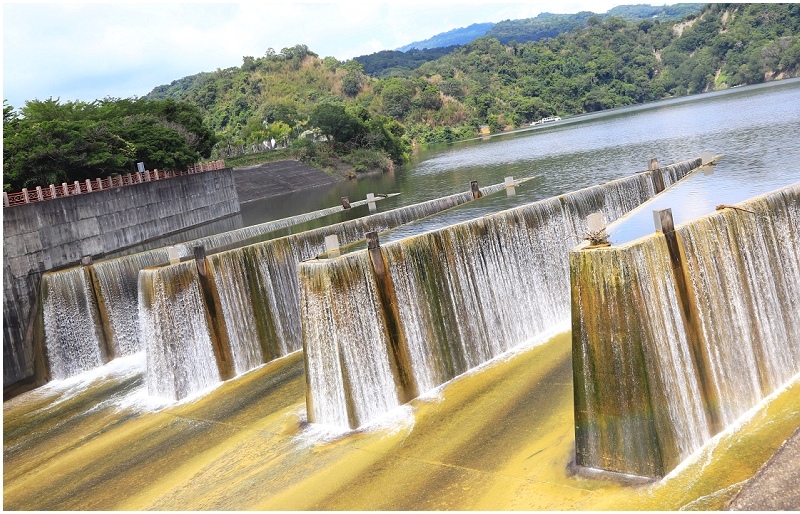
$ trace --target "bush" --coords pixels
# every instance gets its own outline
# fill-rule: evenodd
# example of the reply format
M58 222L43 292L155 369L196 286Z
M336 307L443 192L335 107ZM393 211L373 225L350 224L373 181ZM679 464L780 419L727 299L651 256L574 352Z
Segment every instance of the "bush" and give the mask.
M393 162L382 150L363 148L358 148L341 157L343 161L353 166L356 172L364 172L378 170L385 172L390 171L393 167Z

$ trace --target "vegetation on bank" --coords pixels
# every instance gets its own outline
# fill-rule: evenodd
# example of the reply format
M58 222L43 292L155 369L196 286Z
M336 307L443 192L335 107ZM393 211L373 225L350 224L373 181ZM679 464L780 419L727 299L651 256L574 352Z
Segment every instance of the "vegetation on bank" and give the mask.
M476 135L483 126L494 132L522 125L550 115L571 115L796 75L800 65L800 6L793 4L713 4L679 22L647 19L631 23L617 16L586 18L586 27L538 41L505 44L493 37L481 37L400 76L372 78L357 59L342 63L331 57L321 58L302 45L257 57L244 56L242 66L191 76L153 90L150 99L176 98L200 105L210 126L232 147L259 140L277 122L293 137L313 127L312 111L322 104L337 105L349 115L362 118L366 115L377 119L400 141L380 141L379 130L370 141L406 150L409 144L452 141ZM338 137L339 148L358 148L360 139L347 142ZM396 163L403 152L396 152L390 156ZM265 132L242 130L261 126Z
M394 162L380 150L361 149L350 152L343 155L336 152L328 145L315 143L302 139L297 139L291 146L272 150L266 150L225 159L226 166L235 168L285 160L298 160L317 168L331 175L338 175L348 178L356 178L358 173L374 171L379 172L387 172L393 170Z
M183 166L190 157L223 157L228 162L272 139L288 155L323 169L336 169L339 162L349 162L355 170L386 169L407 159L414 144L448 142L472 137L487 129L493 132L514 128L548 116L565 116L800 75L800 4L712 4L678 22L656 18L630 22L618 16L585 18L585 26L538 41L521 42L521 33L506 43L487 35L435 58L386 78L372 78L358 60L341 62L332 57L321 58L304 45L267 51L263 57L244 56L240 66L192 75L154 89L145 99L60 104L56 101L28 102L18 114L4 107L4 186L60 183L63 172L100 175L131 170L132 162L144 161L151 167ZM167 106L183 114L180 120L168 112ZM204 142L193 147L194 137Z
M67 102L62 104L58 100L30 101L17 113L12 106L3 104L3 191L18 191L22 189L128 173L136 170L136 162L144 162L149 169L184 169L210 155L217 138L203 121L200 109L191 104L172 100L148 101L141 99L107 99L90 103L82 102Z

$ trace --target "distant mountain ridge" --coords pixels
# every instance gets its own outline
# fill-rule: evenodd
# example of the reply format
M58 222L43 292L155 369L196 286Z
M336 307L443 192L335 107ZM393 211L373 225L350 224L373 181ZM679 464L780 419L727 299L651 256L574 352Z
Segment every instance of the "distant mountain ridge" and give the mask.
M628 21L636 21L646 19L680 19L688 14L699 13L705 4L699 3L680 4L655 6L647 4L623 5L617 6L602 14L586 11L573 14L564 14L542 13L533 18L513 20L506 20L496 23L476 23L464 28L459 28L435 35L428 39L411 43L395 49L397 51L406 52L412 49L423 50L458 45L463 45L483 36L496 37L502 44L514 40L518 42L537 41L545 37L556 37L559 33L569 31L579 26L585 26L585 21L594 16L603 19L614 16L620 17Z
M456 45L461 45L466 44L477 38L485 35L495 24L491 22L479 23L472 24L465 28L459 28L438 34L430 38L423 41L414 42L396 49L397 51L404 52L414 49L421 50L446 47Z
M325 105L338 108L349 125L380 124L387 132L373 132L375 139L363 140L370 144L400 136L424 144L474 137L477 127L488 126L493 133L546 117L572 115L771 80L800 76L800 3L783 4L708 4L699 13L690 13L681 20L652 18L660 14L649 12L646 19L627 21L623 16L587 17L586 26L536 41L502 43L496 38L482 36L465 45L407 52L385 51L370 56L366 65L360 59L342 62L332 56L321 58L304 45L282 49L280 54L269 48L263 57L244 56L241 65L183 78L155 88L147 98L184 100L197 105L226 148L257 142L264 130L289 130L294 136L312 127L316 108ZM557 15L537 16L541 22Z
M573 14L564 14L542 13L533 18L500 21L484 35L494 37L504 44L514 41L518 43L540 40L547 37L555 37L561 33L585 27L590 18L596 17L602 20L612 17L618 17L630 22L636 22L646 19L663 21L672 19L679 20L690 14L699 14L706 4L696 3L687 3L668 6L652 6L647 4L625 5L617 6L602 14L586 11Z
M636 22L644 20L662 21L669 20L680 20L691 14L699 14L706 4L694 3L654 6L647 4L625 5L617 6L602 14L587 11L571 14L542 13L532 18L502 21L497 23L478 23L438 34L428 39L411 43L394 50L386 50L367 55L355 57L354 60L361 64L368 75L383 78L406 76L426 62L435 60L461 46L466 45L481 37L492 37L504 44L533 42L556 37L560 34L586 27L591 18L598 18L602 20L613 17L618 17L630 22Z

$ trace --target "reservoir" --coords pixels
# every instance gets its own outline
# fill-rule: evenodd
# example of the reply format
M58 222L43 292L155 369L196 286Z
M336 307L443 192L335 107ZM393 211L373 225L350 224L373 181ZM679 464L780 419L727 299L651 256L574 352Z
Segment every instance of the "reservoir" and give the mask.
M339 204L342 196L361 200L369 193L401 192L400 196L379 202L380 211L469 190L470 181L477 180L480 186L502 183L505 177L532 178L516 188L516 197L499 193L485 199L394 231L387 241L474 218L490 213L617 179L646 169L651 157L664 166L707 151L724 155L714 169L714 174L693 180L688 191L672 193L690 201L673 201L674 196L663 197L655 210L672 206L676 224L712 211L717 204L732 204L800 180L800 137L800 78L733 89L579 116L530 129L421 150L411 163L392 173L343 182L328 190L312 190L243 205L242 216L246 226ZM653 230L650 213L645 218L614 237L632 239ZM368 214L367 205L297 228L299 230Z

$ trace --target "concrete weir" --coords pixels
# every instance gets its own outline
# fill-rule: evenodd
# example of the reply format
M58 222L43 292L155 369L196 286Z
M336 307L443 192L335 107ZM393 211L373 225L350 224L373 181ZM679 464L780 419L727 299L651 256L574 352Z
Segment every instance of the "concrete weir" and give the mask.
M61 358L60 354L81 355L91 354L100 340L107 349L96 361L95 368L110 359L130 355L146 348L138 320L138 277L141 269L165 265L172 261L190 257L198 246L210 251L245 245L254 241L267 239L276 231L342 211L342 206L336 206L178 243L168 248L163 247L123 256L86 263L84 272L76 273L74 268L44 273L42 280L40 295L43 304L36 318L45 322L35 324L34 338L36 362L34 368L38 379L43 382L53 377L65 378L85 370L64 363L75 357ZM368 204L368 200L353 201L354 206ZM54 310L54 305L58 305L59 315L47 314ZM94 305L94 309L86 309L82 305ZM70 341L68 351L65 341Z
M185 367L219 366L217 381L245 373L262 364L302 349L301 319L308 314L301 311L297 267L301 261L312 259L325 252L332 236L342 244L350 244L363 239L366 232L387 230L473 200L473 192L465 192L303 232L215 253L197 259L196 267L206 273L177 272L185 263L175 264L143 270L139 275L139 311L140 331L147 334L148 356L168 353L167 349L194 345L214 347L215 353L196 354L180 349L182 356L207 360L206 365L185 363L180 359L161 359L148 366L148 384L165 384L159 376L183 376ZM187 300L188 295L201 302L210 314L206 317L187 318L181 323L194 325L192 329L160 330L164 322L159 313L179 309ZM207 382L172 382L166 381L168 390L161 386L150 389L151 394L179 400L209 386ZM503 183L483 187L482 194L489 194L505 189ZM161 294L170 288L170 284L182 289L180 294ZM200 312L200 307L193 307L193 311Z
M712 437L800 372L800 182L733 206L719 206L717 212L673 228L669 209L655 212L657 233L614 248L578 248L570 253L576 441L576 462L582 466L651 477L663 477Z
M225 168L139 184L3 208L3 377L4 393L18 386L28 387L31 382L41 384L45 374L40 365L42 355L34 341L40 289L43 274L51 270L74 266L85 256L105 255L141 245L161 236L237 216L239 210L232 170Z
M335 258L302 262L298 267L302 313L303 348L306 361L308 420L345 428L359 428L401 404L559 326L568 324L570 310L568 253L586 232L586 216L601 210L610 223L701 166L700 158L640 173L621 179L382 245L371 239L369 249Z

